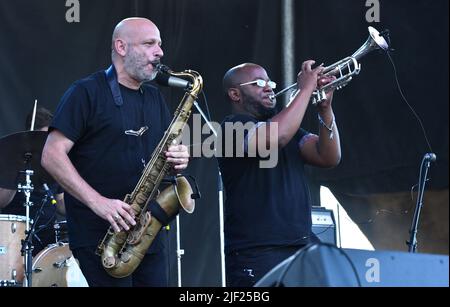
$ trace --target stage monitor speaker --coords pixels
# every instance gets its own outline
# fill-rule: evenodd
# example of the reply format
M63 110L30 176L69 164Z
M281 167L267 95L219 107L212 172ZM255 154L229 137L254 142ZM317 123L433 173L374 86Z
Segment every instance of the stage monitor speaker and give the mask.
M323 242L332 244L336 245L336 225L333 213L333 211L322 207L312 207L312 230L315 235Z
M438 287L449 287L449 260L447 255L439 255L386 251L375 251L340 249L330 244L321 244L309 245L279 264L256 283L254 287L271 287L275 286L288 287L308 286L335 287L417 287L421 286Z

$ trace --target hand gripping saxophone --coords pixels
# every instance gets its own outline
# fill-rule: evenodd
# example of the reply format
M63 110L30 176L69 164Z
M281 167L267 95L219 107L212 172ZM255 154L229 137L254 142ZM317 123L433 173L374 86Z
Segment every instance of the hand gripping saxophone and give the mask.
M171 144L179 144L183 129L190 116L193 104L203 86L203 81L200 74L191 70L186 70L182 72L174 72L161 65L156 69L173 76L191 80L183 98L175 112L173 119L160 142L154 151L138 183L132 193L125 196L124 202L129 203L136 216L136 226L130 226L130 230L117 233L110 227L97 249L97 254L101 256L102 265L111 276L118 278L129 276L139 265L148 249L162 226L162 222L155 218L147 209L150 201L155 200L168 217L176 216L181 206L188 213L194 212L195 202L191 199L192 189L185 177L176 177L176 184L159 193L158 187L170 169L170 165L167 161L164 153Z

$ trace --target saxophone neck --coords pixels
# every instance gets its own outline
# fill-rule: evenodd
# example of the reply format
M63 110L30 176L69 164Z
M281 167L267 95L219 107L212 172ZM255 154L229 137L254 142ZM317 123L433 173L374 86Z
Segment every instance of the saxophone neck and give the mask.
M179 72L175 72L167 66L163 64L159 64L155 67L160 73L174 77L174 86L179 87L185 87L186 92L188 93L196 99L198 95L201 91L203 87L203 80L201 76L198 72L191 70L187 70ZM187 86L184 85L183 81L186 82L186 80L189 80ZM170 87L170 81L169 84Z
M192 93L190 94L195 96L195 99L202 90L203 86L203 80L201 76L198 72L190 70L188 70L187 73L190 74L192 81L192 87L189 92Z

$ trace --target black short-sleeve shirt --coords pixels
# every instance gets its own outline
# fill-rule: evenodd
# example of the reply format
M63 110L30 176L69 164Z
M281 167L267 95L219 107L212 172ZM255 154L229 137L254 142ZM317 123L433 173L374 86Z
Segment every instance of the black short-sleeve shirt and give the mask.
M278 164L272 168L260 168L261 157L250 157L246 155L242 157L219 157L219 164L223 177L226 192L225 211L225 253L251 248L266 246L293 246L306 244L317 239L311 232L311 206L308 186L304 173L304 163L299 152L299 142L308 132L301 128L288 144L278 151ZM222 124L223 144L225 144L225 138L231 136L224 134L226 123L249 122L258 123L257 119L245 114L235 114L225 118ZM234 146L244 146L239 142L233 141ZM249 132L245 131L244 136Z
M131 193L139 180L145 165L149 160L154 149L158 144L170 122L171 117L160 91L156 87L147 84L142 86L139 90L133 90L120 85L120 91L124 102L121 106L115 103L104 72L100 71L82 80L75 82L64 94L57 108L50 130L57 129L75 143L69 154L69 158L83 179L102 195L108 198L123 200L126 194ZM69 241L72 248L97 245L103 237L109 225L107 221L99 217L85 205L66 192L65 200L69 233ZM162 242L156 238L151 249L155 250Z

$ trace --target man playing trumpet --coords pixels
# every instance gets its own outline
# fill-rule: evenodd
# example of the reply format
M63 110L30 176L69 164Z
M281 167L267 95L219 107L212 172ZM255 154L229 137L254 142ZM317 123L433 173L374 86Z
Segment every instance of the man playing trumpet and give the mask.
M276 85L269 77L265 69L259 65L247 63L231 68L223 77L223 88L232 108L232 115L226 117L222 125L249 122L254 123L251 129L245 131L243 141L234 142L234 153L243 147L244 157L224 157L219 159L227 195L225 206L225 249L228 286L251 286L276 265L307 244L319 241L312 232L311 211L311 201L303 167L307 164L319 167L328 168L338 165L341 154L338 130L332 108L333 91L327 93L326 99L317 106L319 129L318 135L310 133L300 127L310 102L311 96L316 89L333 81L335 77L322 75L322 65L312 69L315 62L311 60L304 62L297 78L297 85L300 90L293 96L290 104L277 113L273 90ZM260 151L261 147L274 149L279 158L275 167L262 168L260 162L263 158Z

